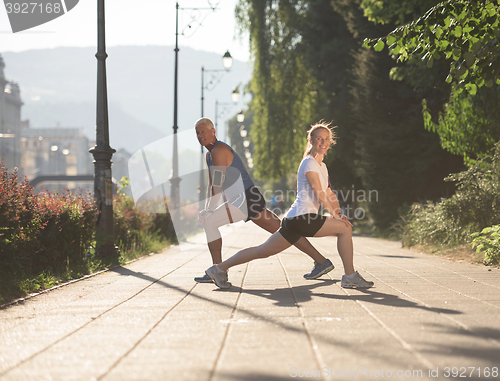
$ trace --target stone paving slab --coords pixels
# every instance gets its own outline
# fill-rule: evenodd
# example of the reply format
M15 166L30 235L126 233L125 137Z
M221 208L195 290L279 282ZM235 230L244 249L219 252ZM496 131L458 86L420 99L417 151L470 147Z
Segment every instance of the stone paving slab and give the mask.
M365 237L354 237L355 265L366 278L375 281L375 287L368 290L347 290L340 287L342 267L336 248L336 238L312 239L313 244L335 264L336 269L319 279L308 281L301 276L312 268L312 260L293 247L278 255L233 268L228 275L234 286L228 290L217 289L214 284L196 284L192 277L201 275L211 263L203 235L197 235L179 246L63 287L0 310L0 380L244 380L337 379L368 380L375 379L420 380L453 379L453 372L467 376L454 379L484 380L500 378L500 271L483 266L453 262L439 257L406 250L399 243ZM269 234L250 223L227 229L224 239L224 256L232 255L239 249L264 242Z

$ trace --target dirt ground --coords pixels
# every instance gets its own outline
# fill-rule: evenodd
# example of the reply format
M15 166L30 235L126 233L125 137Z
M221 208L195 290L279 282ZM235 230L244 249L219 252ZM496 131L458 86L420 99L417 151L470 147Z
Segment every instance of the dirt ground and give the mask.
M454 261L475 264L483 264L484 254L480 253L476 253L476 251L471 248L471 245L461 245L452 247L440 245L414 245L416 246L405 247L410 250L443 257Z

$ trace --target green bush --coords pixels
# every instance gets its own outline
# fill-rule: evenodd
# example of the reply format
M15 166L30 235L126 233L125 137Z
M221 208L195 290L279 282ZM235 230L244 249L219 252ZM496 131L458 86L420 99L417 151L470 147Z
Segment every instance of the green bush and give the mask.
M114 224L115 242L123 256L128 258L134 256L145 254L158 250L175 240L175 236L170 227L172 224L169 214L154 214L146 213L136 208L132 198L119 191L114 198Z
M485 257L485 264L498 265L500 264L500 225L495 225L490 227L485 228L480 232L473 233L471 236L473 238L472 243L472 248L476 247L476 252L483 252Z
M43 278L50 282L51 275L64 273L68 274L85 271L86 265L84 258L85 251L92 243L95 223L96 209L90 195L74 194L68 191L60 195L44 191L35 195L27 179L22 180L15 169L11 174L1 162L0 167L0 302L3 295L19 296L31 290L32 279Z
M89 259L85 254L95 244L94 237L97 209L91 194L72 193L67 190L60 194L43 191L35 195L27 179L22 180L15 169L11 174L1 162L0 167L0 303L40 289L54 286L59 280L88 274L107 265L97 258ZM115 241L122 255L122 260L130 259L147 253L159 251L169 244L176 241L173 225L169 214L144 213L136 207L131 197L127 196L123 190L129 185L126 177L114 199L114 219ZM184 224L184 232L200 230L197 220L197 208L184 208L180 221Z
M493 225L500 224L500 142L495 145L495 153L479 161L464 172L450 175L446 180L456 182L457 188L454 195L437 203L430 202L414 204L408 216L403 239L407 245L420 244L462 244L471 242L471 234Z
M126 194L125 190L129 187L129 180L125 177L120 180L120 186L117 193L114 198L114 223L115 241L120 250L125 257L135 256L149 253L153 251L158 251L170 243L178 244L170 213L149 213L142 210L155 210L156 208L143 204L141 208L137 208L132 198ZM182 232L189 235L202 230L197 220L198 212L196 203L191 205L185 206L180 209L180 221ZM151 200L152 205L156 205L158 201Z

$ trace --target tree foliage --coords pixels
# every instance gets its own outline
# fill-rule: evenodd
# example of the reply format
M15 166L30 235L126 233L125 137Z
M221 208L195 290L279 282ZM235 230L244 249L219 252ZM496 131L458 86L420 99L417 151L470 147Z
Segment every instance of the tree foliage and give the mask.
M447 0L431 8L422 16L410 23L397 28L384 37L375 39L365 39L364 47L372 47L379 52L387 46L391 55L399 61L404 62L415 56L421 57L428 67L433 67L434 61L444 57L449 64L449 73L446 79L447 83L457 82L457 90L462 91L465 87L471 95L476 94L478 87L500 84L500 2L496 0L475 1L463 0ZM371 13L371 17L377 17L382 21L386 20L376 13ZM373 1L365 0L366 2L373 3Z
M483 87L474 95L464 92L460 93L454 89L451 94L449 102L445 105L443 110L438 116L437 121L433 121L431 113L424 99L423 103L424 122L426 129L439 133L442 147L454 154L462 156L466 164L471 165L478 159L486 155L492 151L496 142L500 141L500 92L497 85L491 88Z
M355 55L356 61L353 68L353 76L356 80L352 89L351 112L355 127L356 155L355 167L361 178L365 189L378 191L378 198L369 203L368 207L372 218L376 226L382 229L389 228L400 215L399 208L405 204L409 205L418 200L427 199L437 199L454 191L452 187L442 181L451 171L462 169L459 160L441 149L438 137L424 129L421 110L421 98L411 87L402 82L390 80L388 73L393 64L391 58L365 49L361 49Z
M430 110L434 110L449 98L449 86L444 81L443 68L431 82L423 80L417 89L413 85L403 81L390 81L389 74L395 63L390 57L362 48L363 37L388 34L397 24L393 21L387 25L376 25L367 19L360 8L361 0L240 0L237 12L240 27L249 32L254 68L251 86L253 100L249 106L254 115L251 134L256 178L278 180L283 176L296 171L305 145L305 132L309 125L321 119L330 120L337 126L338 142L326 158L333 186L340 191L367 190L379 192L368 207L377 226L386 229L398 216L399 206L421 199L437 199L454 189L441 180L450 172L461 170L461 161L441 149L437 135L423 129L422 99L427 97ZM403 14L403 21L421 11L419 3L414 4L412 14ZM443 89L435 89L434 83L442 82L447 86ZM422 4L437 3L428 0Z
M398 26L404 25L410 20L416 20L424 11L437 4L436 0L403 1L381 0L361 0L361 7L363 10L364 16L370 21L377 24L394 24Z
M471 234L494 225L500 224L500 194L497 189L500 181L500 141L494 148L492 154L484 157L465 171L451 175L446 179L456 184L456 193L449 198L445 198L436 203L432 202L413 204L406 229L406 235L405 240L407 244L454 244L466 242L471 242Z
M255 113L251 133L251 139L254 144L255 177L262 179L276 179L296 170L296 166L305 146L305 131L312 118L317 96L316 83L305 64L304 59L294 47L301 42L296 26L300 20L302 9L302 1L279 1L269 0L250 0L240 3L236 11L241 24L249 29L251 52L254 62L254 70L250 86L253 96L250 106Z
M422 82L431 80L436 88L443 88L444 81L440 85L439 78L432 79L432 73L439 73L446 64L447 72L446 82L453 85L448 101L438 108L429 105L425 98L423 102L423 108L425 127L439 134L443 148L454 154L463 156L465 162L470 165L478 158L490 153L495 142L500 140L500 98L499 25L500 9L498 1L488 0L480 2L474 1L451 0L434 5L421 17L412 22L397 28L384 37L376 39L365 39L364 46L380 51L387 45L392 57L406 64L392 69L390 74L392 79L404 80L416 87L420 86ZM374 21L383 23L394 12L399 15L407 11L408 2L362 0L366 11Z

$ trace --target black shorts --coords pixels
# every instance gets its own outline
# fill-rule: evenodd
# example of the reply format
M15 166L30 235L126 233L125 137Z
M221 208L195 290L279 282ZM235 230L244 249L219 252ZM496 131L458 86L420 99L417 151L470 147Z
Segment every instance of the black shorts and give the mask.
M266 202L264 197L259 190L254 186L252 186L245 191L245 195L247 204L247 210L248 210L247 214L248 216L245 222L249 221L255 217L264 210L266 209Z
M288 242L293 245L302 237L312 237L320 230L327 218L321 215L311 213L288 218L283 218L279 231Z

